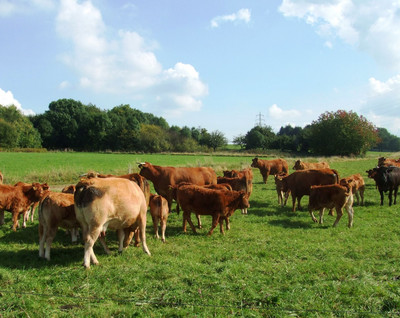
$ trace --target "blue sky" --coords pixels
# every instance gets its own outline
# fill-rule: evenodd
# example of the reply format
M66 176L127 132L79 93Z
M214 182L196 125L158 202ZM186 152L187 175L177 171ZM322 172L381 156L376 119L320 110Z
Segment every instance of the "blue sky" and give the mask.
M167 1L139 0L0 0L0 105L14 104L26 114L40 114L47 110L49 103L61 98L70 98L105 109L124 104L165 118L170 125L206 128L209 132L220 130L230 140L249 131L256 123L260 113L263 124L271 126L275 132L287 124L303 127L319 117L324 111L351 110L365 117L378 127L383 127L400 137L400 1L386 0L285 0L253 1L225 0L215 1L171 0Z

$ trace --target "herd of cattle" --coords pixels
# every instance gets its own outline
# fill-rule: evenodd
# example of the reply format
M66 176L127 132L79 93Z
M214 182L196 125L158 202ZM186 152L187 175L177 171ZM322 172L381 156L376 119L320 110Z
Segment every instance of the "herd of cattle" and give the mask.
M270 174L274 176L279 205L285 205L290 194L292 198L292 210L301 209L300 201L303 196L309 195L308 208L313 221L318 222L313 213L315 209L319 211L319 223L323 223L324 209L329 209L332 215L335 208L337 216L333 226L336 226L343 214L343 208L348 212L348 228L353 226L353 194L359 205L363 205L365 185L362 175L356 174L343 178L325 162L315 163L308 163L297 160L293 168L295 171L290 174L287 162L283 159L263 160L256 157L252 161L251 167L243 170L224 171L224 177L219 177L211 167L169 167L153 165L147 162L139 164L140 172L118 176L90 172L84 175L76 185L69 185L60 192L51 192L47 183L28 183L19 182L14 185L3 185L3 176L0 172L0 225L4 224L4 210L12 213L12 228L15 232L19 225L19 217L23 215L23 228L30 215L32 222L35 209L38 205L39 225L39 256L50 260L50 247L59 227L70 230L72 241L77 241L79 227L82 231L84 243L84 266L88 268L92 264L99 264L92 247L98 238L106 253L110 253L105 240L105 233L108 228L117 232L120 252L134 240L134 245L138 246L141 242L144 252L151 255L146 243L146 215L149 206L153 222L155 235L159 238L158 227L160 223L162 241L165 242L165 233L167 220L173 200L177 203L177 212L183 210L183 231L185 231L187 222L195 233L196 229L191 219L192 212L196 215L199 229L201 227L200 215L212 215L212 226L207 235L211 235L219 222L221 233L224 233L224 224L229 230L229 218L237 209L241 209L243 214L247 214L253 183L253 173L251 168L258 168L265 184ZM394 192L394 205L400 183L400 160L383 158L378 159L378 166L367 171L368 177L373 178L380 193L382 206L385 192L389 191L389 206ZM157 194L150 194L150 180Z

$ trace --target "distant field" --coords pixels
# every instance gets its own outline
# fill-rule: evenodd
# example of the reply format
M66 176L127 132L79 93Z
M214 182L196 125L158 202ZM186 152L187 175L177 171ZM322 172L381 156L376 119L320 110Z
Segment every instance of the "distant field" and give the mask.
M366 159L325 158L343 177L357 172L363 175L367 184L365 206L355 206L354 227L348 230L346 212L336 229L331 227L335 219L327 214L323 225L313 223L307 210L291 213L290 206L278 207L273 178L265 185L258 170L254 169L254 190L250 200L249 215L244 216L238 211L231 217L231 230L222 236L217 229L211 237L205 236L211 225L211 217L203 217L204 228L196 235L182 232L182 216L172 212L168 220L165 245L153 238L151 218L147 220L147 241L152 257L145 255L140 248L130 247L118 256L116 236L110 232L106 237L114 255L106 256L98 242L94 249L101 265L86 270L82 268L83 245L71 245L69 237L60 229L53 244L51 262L38 260L38 221L16 232L11 232L11 214L6 211L6 224L0 227L0 317L112 317L208 317L212 316L277 317L394 317L400 316L400 221L398 205L390 207L386 196L383 208L379 204L379 195L372 180L367 178L365 171L375 166L380 155L398 158L398 154L369 153ZM107 173L137 172L137 162L148 161L157 165L180 166L211 166L222 176L222 170L247 167L255 156L197 155L50 153L0 153L0 169L7 183L41 181L57 187L77 182L79 174L92 170ZM303 197L302 204L307 207L308 197ZM290 168L296 158L288 158Z

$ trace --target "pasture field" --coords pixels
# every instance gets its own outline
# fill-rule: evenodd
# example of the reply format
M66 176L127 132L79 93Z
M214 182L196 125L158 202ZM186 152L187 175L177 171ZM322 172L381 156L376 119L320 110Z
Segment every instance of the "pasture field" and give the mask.
M389 207L387 196L381 208L373 180L367 178L365 171L374 167L380 154L370 153L365 159L327 158L330 165L344 177L354 173L361 173L366 182L365 206L354 206L354 227L347 229L347 213L343 217L337 227L333 228L334 217L326 214L324 224L314 224L306 209L292 213L290 205L278 207L273 176L264 185L258 169L254 169L254 183L248 216L236 211L231 218L231 229L222 236L217 228L211 237L205 236L211 225L211 216L202 217L203 227L196 236L189 230L186 234L182 232L182 214L171 213L168 219L165 244L155 239L149 214L147 222L147 244L153 256L148 256L139 248L131 246L118 256L116 234L107 232L107 240L113 255L107 256L98 242L94 248L100 264L86 271L82 266L83 256L83 244L72 245L64 230L59 230L51 250L51 261L38 259L38 218L24 229L11 230L11 214L6 211L6 224L0 227L0 317L212 317L240 316L254 317L398 317L400 313L400 217L399 204ZM48 182L55 191L66 185L77 182L79 175L90 170L119 174L138 171L137 162L147 161L157 165L172 166L212 166L220 176L224 169L239 169L250 165L253 156L113 154L63 153L0 153L0 170L4 175L4 182L10 184L20 181L30 182L35 181ZM303 197L302 204L306 208L309 197ZM288 158L288 163L291 168L296 158ZM398 158L398 154L387 155Z

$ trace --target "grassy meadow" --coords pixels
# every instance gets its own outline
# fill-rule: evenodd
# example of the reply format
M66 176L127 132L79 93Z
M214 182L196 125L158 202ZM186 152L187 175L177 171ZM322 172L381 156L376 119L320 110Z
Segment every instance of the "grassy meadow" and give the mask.
M211 237L205 236L211 225L211 216L202 217L203 227L196 236L188 227L187 234L182 232L182 214L171 213L168 219L165 244L154 238L151 218L148 213L147 228L147 244L153 256L148 256L139 248L131 246L118 256L116 234L109 231L107 241L113 254L107 257L99 243L94 246L100 265L87 270L82 267L83 255L83 244L73 245L63 229L59 230L52 247L50 261L38 259L38 217L24 229L11 230L11 214L6 212L6 224L0 227L0 317L212 317L240 316L251 317L394 317L400 316L400 229L399 204L389 207L387 196L382 207L373 180L367 178L365 171L375 166L381 153L369 153L366 158L320 158L304 159L309 161L326 160L343 177L360 172L366 181L365 206L354 206L354 227L347 229L347 213L343 217L337 227L333 228L334 217L326 214L324 224L314 224L307 210L291 212L291 203L283 208L278 206L273 176L264 185L258 169L254 169L254 183L248 216L236 211L231 218L231 229L221 236L217 227ZM249 166L254 156L202 155L101 154L52 152L46 153L8 153L0 152L0 170L4 176L4 183L12 184L18 181L30 182L35 181L46 182L56 191L69 184L77 183L79 175L90 170L119 174L138 172L137 163L145 161L164 166L212 166L220 176L225 169L239 169ZM290 169L297 158L287 158ZM309 197L303 197L302 204L306 208ZM399 158L399 154L385 154L389 157ZM272 159L261 155L261 159Z

